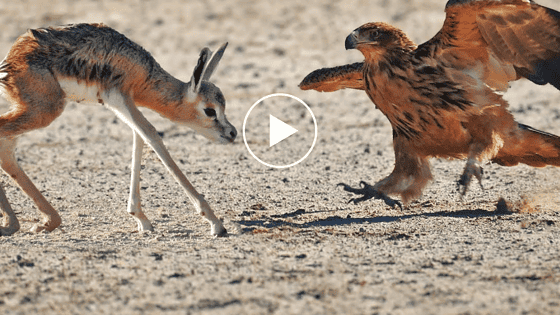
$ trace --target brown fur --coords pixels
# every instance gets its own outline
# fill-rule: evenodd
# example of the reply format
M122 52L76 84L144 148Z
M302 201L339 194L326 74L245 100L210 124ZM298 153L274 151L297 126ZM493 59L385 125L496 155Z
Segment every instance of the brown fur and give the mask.
M183 188L197 210L211 225L211 234L223 235L227 232L202 196L197 192L174 162L155 129L136 107L142 106L152 109L168 119L188 125L210 139L224 143L232 142L238 133L225 117L225 99L219 89L208 81L226 48L227 42L213 55L208 48L203 49L190 82L182 82L163 70L148 52L118 32L101 24L78 24L69 26L32 30L19 37L0 66L0 84L5 96L12 105L11 110L0 116L0 166L33 200L43 215L43 220L34 227L34 231L51 231L60 225L61 218L17 164L14 154L16 137L28 131L47 126L62 113L67 100L78 102L99 103L111 109L134 130L132 173L128 211L136 220L140 231L154 229L141 210L139 192L140 159L145 142L153 149L168 170ZM0 207L4 213L4 221L0 228L0 235L11 235L19 229L19 223L0 186Z
M365 90L372 102L385 114L392 125L396 160L393 172L373 187L381 193L400 195L405 203L419 196L432 177L428 161L429 157L466 158L468 162L460 182L466 190L472 176L482 178L478 162L493 161L508 166L523 163L533 166L560 165L560 138L517 123L507 108L508 104L498 92L507 89L508 82L521 78L526 78L538 84L550 83L560 89L560 13L523 0L450 0L446 6L447 18L441 31L429 41L417 47L401 30L385 23L366 23L347 36L346 49L358 49L364 56L364 63L317 70L306 77L299 86L303 89L314 89L320 91L331 91L348 87ZM526 38L531 38L531 42L525 45Z

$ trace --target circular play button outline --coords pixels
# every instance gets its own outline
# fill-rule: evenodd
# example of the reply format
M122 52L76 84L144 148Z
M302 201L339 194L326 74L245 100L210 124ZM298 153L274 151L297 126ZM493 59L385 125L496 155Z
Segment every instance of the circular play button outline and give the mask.
M312 151L316 143L318 132L317 122L315 116L308 105L303 101L299 98L290 94L284 93L274 93L269 95L268 95L261 98L253 104L247 113L244 120L243 127L243 139L246 147L249 152L257 161L266 166L273 168L282 169L291 167L297 165L308 157ZM258 104L267 99L273 97L288 97L293 99L297 101L305 107L311 115L313 120L314 126L314 139L312 144L310 148L307 152L302 158L295 162L287 165L274 165L263 161L255 155L249 146L246 137L245 131L247 120L251 112Z

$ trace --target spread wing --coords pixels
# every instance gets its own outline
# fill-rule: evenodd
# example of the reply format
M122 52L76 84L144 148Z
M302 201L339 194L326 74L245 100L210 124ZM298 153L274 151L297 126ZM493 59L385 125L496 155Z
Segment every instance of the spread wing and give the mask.
M316 70L307 75L300 84L299 87L303 90L308 90L312 89L321 92L330 92L346 88L350 88L364 90L365 88L363 80L363 62L360 62L331 68L324 68Z
M560 13L527 0L449 0L446 6L446 19L440 32L429 41L418 47L416 54L420 58L424 56L434 57L453 67L464 71L497 90L504 91L508 89L508 82L525 77L535 83L543 85L549 83L560 90Z

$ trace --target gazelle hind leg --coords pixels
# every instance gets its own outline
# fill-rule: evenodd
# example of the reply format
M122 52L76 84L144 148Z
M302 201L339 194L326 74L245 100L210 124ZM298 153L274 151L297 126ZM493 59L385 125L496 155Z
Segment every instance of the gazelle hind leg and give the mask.
M204 199L202 195L197 192L173 160L163 143L163 142L155 129L138 109L130 98L124 96L120 93L113 91L104 94L104 100L108 107L113 110L116 114L136 132L140 135L143 139L154 151L167 169L185 191L192 204L194 205L198 213L211 223L211 235L224 236L227 232L222 223L215 215L208 204Z
M0 226L0 236L8 236L18 231L20 227L19 222L8 201L3 188L0 184L0 208L4 215L2 224Z
M22 190L32 199L43 216L43 220L32 228L32 231L38 232L43 230L52 231L61 224L61 219L58 214L19 166L14 155L17 136L28 131L44 127L48 125L63 112L65 103L62 89L50 71L42 69L33 69L29 68L14 75L12 84L5 87L5 94L12 104L12 110L0 116L0 166L9 176L13 178ZM9 220L8 229L14 230L17 225L16 221L11 221L14 216L3 190L0 194L0 203Z
M130 193L128 203L127 212L134 217L138 225L138 231L153 231L153 227L152 225L141 209L140 188L140 176L142 152L144 144L142 137L137 132L133 131L134 135L133 146L133 154L132 159L131 178Z
M61 219L56 211L44 197L17 163L14 153L16 143L16 139L0 139L0 164L2 168L9 176L13 178L22 190L33 200L43 216L43 220L30 230L34 232L39 232L43 230L51 231L58 227L61 223ZM8 228L13 230L18 225L16 220L12 224L12 220L15 216L7 201L6 197L3 191L0 194L0 202L5 213L7 213L10 222ZM16 228L12 233L18 230Z

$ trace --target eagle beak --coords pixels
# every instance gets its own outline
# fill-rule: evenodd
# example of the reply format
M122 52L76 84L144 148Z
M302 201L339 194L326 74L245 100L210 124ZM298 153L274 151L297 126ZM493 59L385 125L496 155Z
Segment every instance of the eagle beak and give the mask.
M348 35L345 41L345 46L346 50L353 49L355 49L357 46L358 40L357 42L355 31Z

